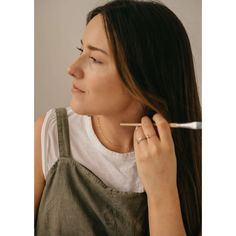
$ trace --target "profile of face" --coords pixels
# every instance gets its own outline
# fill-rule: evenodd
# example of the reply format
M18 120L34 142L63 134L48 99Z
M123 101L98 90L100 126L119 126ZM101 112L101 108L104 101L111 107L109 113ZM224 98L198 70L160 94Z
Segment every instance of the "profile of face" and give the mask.
M123 113L123 114L133 112L140 109L140 104L130 94L123 84L118 73L112 53L111 49L110 49L103 22L102 16L98 14L88 23L83 35L83 39L81 41L81 53L78 59L68 68L68 72L73 78L73 85L84 92L73 90L72 93L72 97L70 105L73 110L78 114L91 115L115 115Z

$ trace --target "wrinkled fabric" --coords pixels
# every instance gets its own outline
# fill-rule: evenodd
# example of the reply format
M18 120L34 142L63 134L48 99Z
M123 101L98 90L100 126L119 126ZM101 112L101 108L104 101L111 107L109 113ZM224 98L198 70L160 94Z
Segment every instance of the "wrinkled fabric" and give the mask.
M149 235L147 199L146 193L124 192L118 191L104 184L98 177L85 167L71 157L69 135L69 129L66 108L56 108L60 157L50 170L46 179L46 183L40 203L35 231L36 236L64 236L97 235L101 236L110 235L120 235L124 236L137 235Z

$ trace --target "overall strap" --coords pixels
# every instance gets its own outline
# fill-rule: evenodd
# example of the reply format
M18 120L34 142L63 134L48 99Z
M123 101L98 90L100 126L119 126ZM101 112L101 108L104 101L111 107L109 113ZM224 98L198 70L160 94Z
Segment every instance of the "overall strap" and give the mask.
M56 108L57 126L58 133L58 137L59 151L60 157L70 157L71 155L70 145L69 132L69 128L68 121L67 112L66 108Z

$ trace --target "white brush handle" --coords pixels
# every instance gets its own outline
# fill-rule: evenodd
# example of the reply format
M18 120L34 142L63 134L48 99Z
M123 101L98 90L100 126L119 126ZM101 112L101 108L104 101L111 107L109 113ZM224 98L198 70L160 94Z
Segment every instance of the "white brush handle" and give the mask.
M198 122L194 121L196 122L182 123L169 123L170 127L173 128L180 128L195 129L201 129L202 127L202 122ZM120 123L120 126L142 126L142 124L140 123ZM157 126L156 123L153 123L154 126Z

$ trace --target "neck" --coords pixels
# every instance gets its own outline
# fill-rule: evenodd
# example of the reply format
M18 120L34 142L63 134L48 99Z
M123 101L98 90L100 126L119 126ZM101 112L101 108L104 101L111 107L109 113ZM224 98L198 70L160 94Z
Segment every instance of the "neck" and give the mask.
M128 152L133 151L133 135L135 127L124 127L120 126L120 123L131 122L140 122L141 116L134 115L129 117L123 117L123 115L115 116L110 116L94 115L96 116L92 116L92 122L94 131L96 134L101 143L109 149L116 152L124 153Z

